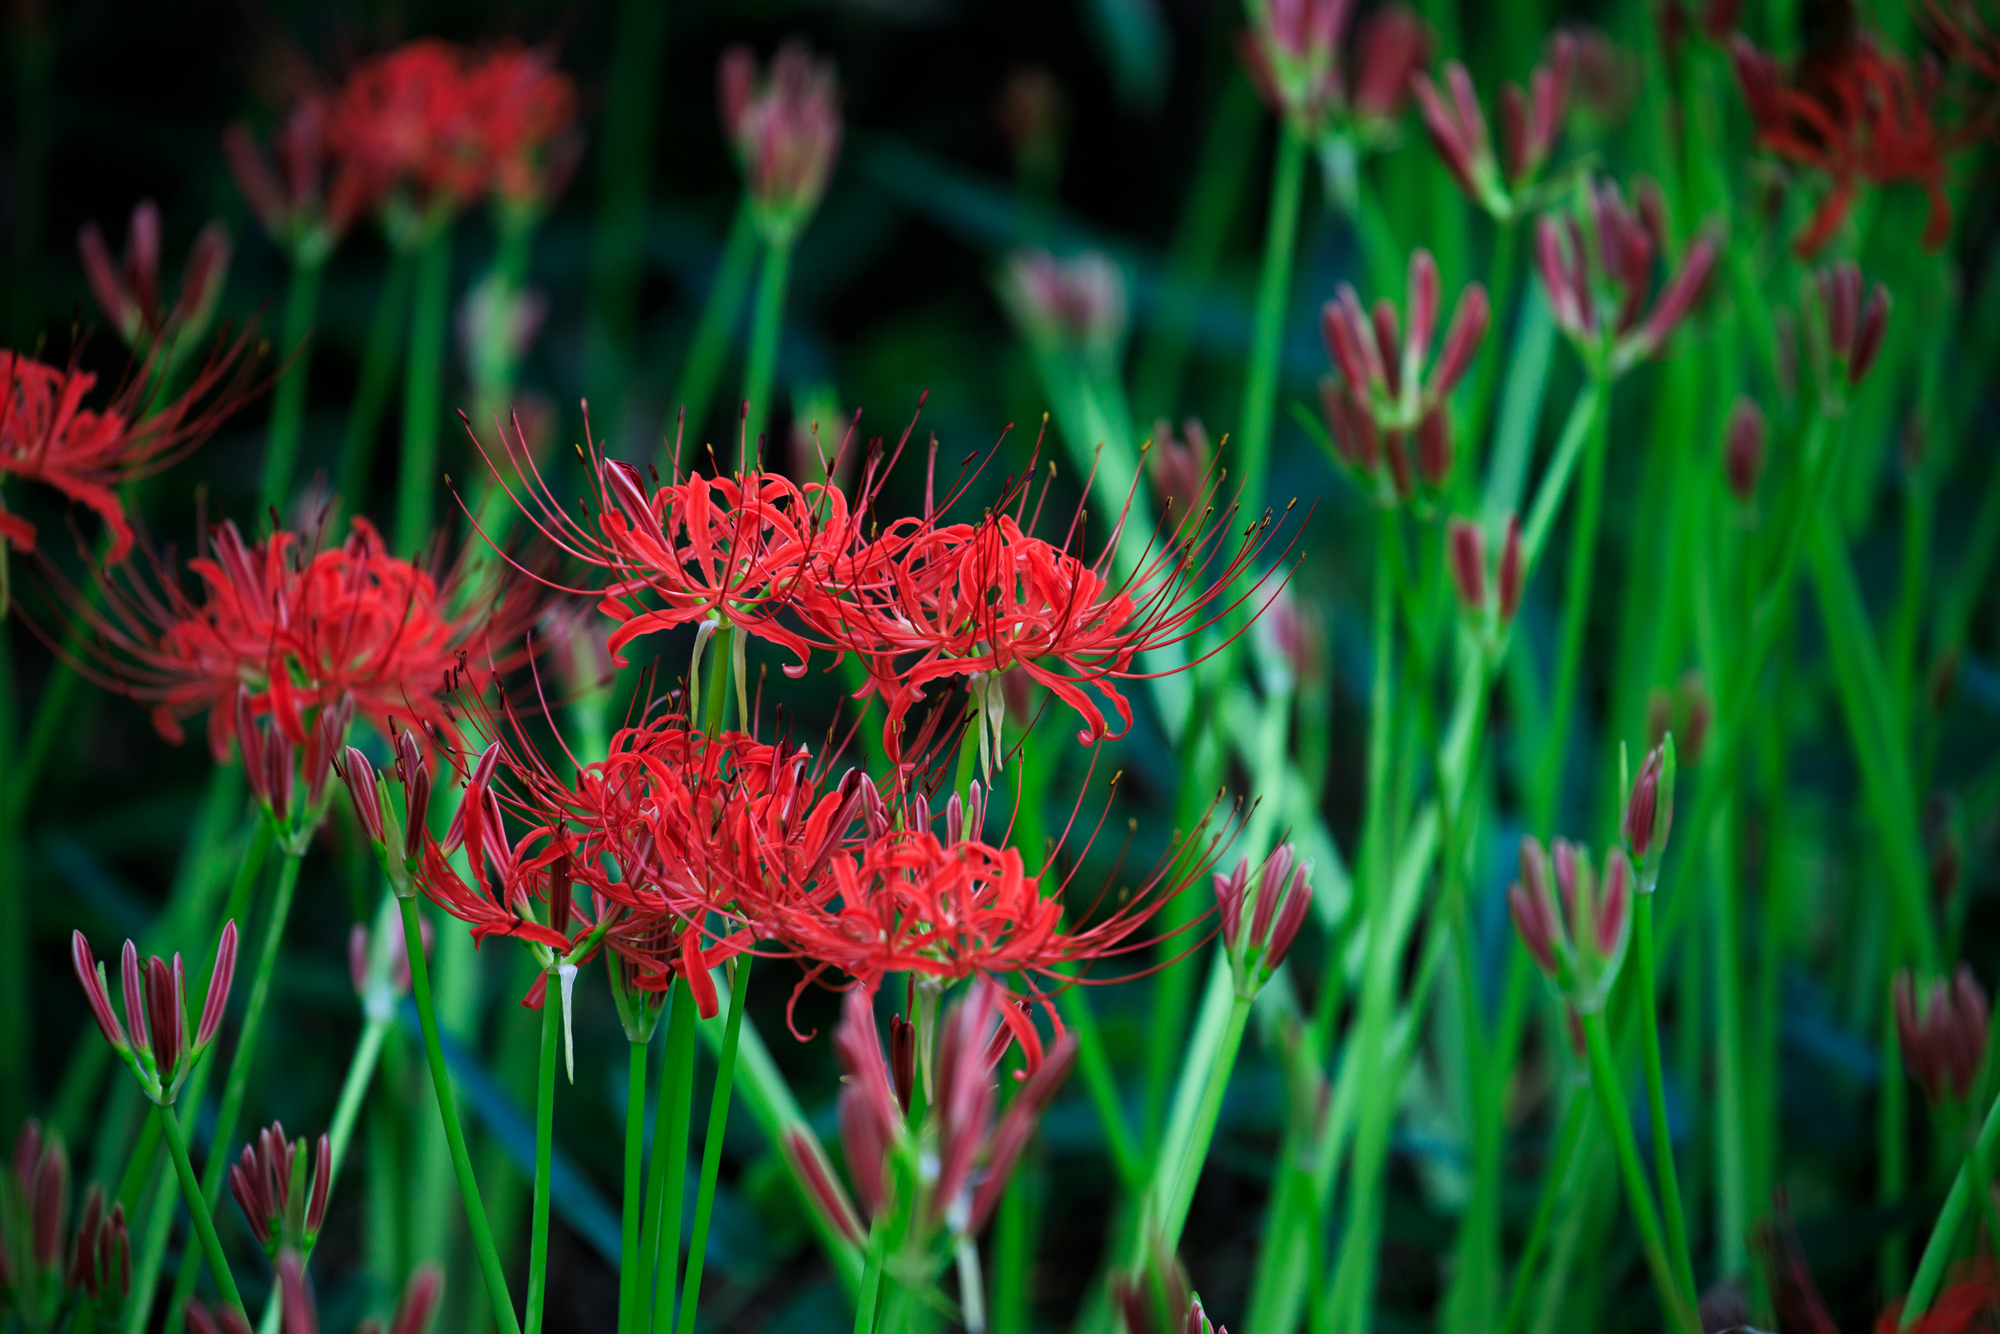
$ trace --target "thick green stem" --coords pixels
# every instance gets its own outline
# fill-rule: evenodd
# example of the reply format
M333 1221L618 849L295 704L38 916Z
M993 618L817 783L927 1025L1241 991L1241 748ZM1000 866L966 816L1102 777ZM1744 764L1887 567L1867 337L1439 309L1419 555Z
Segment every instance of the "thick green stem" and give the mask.
M1716 1207L1718 1267L1724 1277L1736 1277L1747 1269L1747 1237L1751 1202L1747 1196L1746 1119L1741 975L1742 969L1732 817L1726 812L1711 834L1708 846L1694 851L1709 858L1717 1037L1716 1066Z
M859 1296L856 1305L855 1334L873 1334L880 1300L886 1246L885 1228L879 1223L870 1229Z
M1661 1226L1645 1176L1621 1087L1602 1012L1592 1011L1581 1016L1592 1073L1592 1086L1612 1144L1627 1196L1628 1210L1640 1234L1641 1245L1668 1319L1687 1334L1700 1334L1701 1327L1691 1300L1680 1290L1661 1235Z
M282 509L289 498L299 450L313 344L311 339L325 263L324 254L310 254L294 259L284 318L282 351L290 360L274 389L268 443L259 506L260 513Z
M1965 1161L1961 1164L1923 1252L1902 1311L1900 1327L1907 1330L1930 1306L1975 1193L1985 1193L1992 1185L1981 1165L1993 1162L1996 1150L2000 1150L2000 1098L1996 1098Z
M1178 1246L1193 1196L1214 1136L1224 1095L1246 1030L1251 1006L1250 999L1234 995L1222 1032L1205 1062L1192 1055L1176 1102L1180 1102L1199 1089L1187 1137L1178 1144L1170 1133L1153 1181L1143 1238L1154 1239L1171 1254ZM1216 981L1230 984L1226 964Z
M531 1212L530 1257L526 1299L525 1334L538 1334L542 1328L547 1266L550 1192L550 1171L553 1142L554 1096L561 1022L560 979L549 969L543 998L536 1109L534 1182Z
M425 951L421 948L422 930L417 901L412 897L399 899L415 1001L440 1118L459 1186L469 1230L495 1318L505 1334L522 1333L481 1199L442 1048Z
M1656 1177L1659 1183L1664 1227L1678 1283L1690 1301L1697 1295L1666 1108L1656 994L1653 894L1647 893L1637 896L1635 937L1646 1090L1652 1135ZM1725 963L1725 969L1733 970L1733 963Z
M761 458L780 343L791 250L790 240L766 242L751 329L745 380L745 414L741 449Z
M368 478L381 419L396 372L397 355L401 346L414 259L410 251L400 246L392 250L365 347L345 432L338 470L338 493L351 513L365 511Z
M684 411L686 427L693 432L693 444L701 443L714 388L740 315L758 253L759 238L747 194L738 206L686 354L680 377L677 407L666 423L662 434L670 441L676 437L680 413Z
M730 982L730 997L723 1043L717 1058L717 1069L704 1145L681 1307L677 1323L678 1334L693 1334L733 1085L751 955L738 955Z
M634 1326L638 1334L671 1329L681 1228L692 1087L695 1018L693 997L685 981L677 979L672 985L664 1061L660 1078L652 1163L649 1173L644 1230L640 1247L640 1314Z
M247 1327L248 1319L237 1286L222 1249L209 1208L191 1163L186 1142L173 1107L160 1106L158 1118L210 1272L224 1300Z
M336 1181L368 1090L372 1082L382 1049L393 1024L392 1019L371 1017L366 1021L349 1065L329 1131L331 1166Z
M406 559L420 556L432 537L438 473L438 446L444 364L450 311L451 229L442 222L433 224L418 250L406 370L401 468L396 513L395 550Z
M1561 1198L1566 1177L1586 1120L1590 1100L1579 1089L1572 1097L1553 1153L1545 1166L1542 1190L1524 1247L1517 1262L1514 1280L1499 1328L1499 1334L1517 1334L1533 1287L1532 1280Z
M620 1242L618 1334L631 1334L638 1312L641 1268L638 1262L643 1192L644 1122L649 1041L628 1041L628 1075Z
M995 1222L993 1294L991 1317L991 1334L1028 1334L1033 1299L1034 1209L1034 1175L1030 1161L1019 1161L1004 1191Z
M1281 121L1276 145L1265 244L1250 355L1245 374L1244 400L1240 420L1242 501L1250 514L1261 513L1282 361L1282 348L1304 174L1307 141L1301 130L1288 117Z

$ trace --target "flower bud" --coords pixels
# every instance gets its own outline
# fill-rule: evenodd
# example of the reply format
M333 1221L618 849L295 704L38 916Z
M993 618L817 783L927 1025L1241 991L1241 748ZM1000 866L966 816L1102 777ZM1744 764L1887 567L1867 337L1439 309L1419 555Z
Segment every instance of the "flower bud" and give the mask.
M1433 408L1420 420L1416 435L1418 472L1424 483L1433 490L1442 488L1449 476L1454 461L1448 419L1443 406Z
M1623 833L1632 857L1643 870L1664 852L1671 829L1676 768L1673 736L1669 733L1660 745L1649 752L1634 783L1624 812Z
M1518 854L1520 878L1508 887L1509 911L1522 941L1543 973L1553 980L1558 978L1558 957L1562 950L1562 925L1551 890L1547 857L1539 841L1530 836L1522 839Z
M1766 423L1763 413L1754 400L1746 396L1739 396L1730 416L1726 434L1724 459L1725 473L1731 492L1739 502L1747 505L1753 500L1765 461L1766 447Z
M1449 395L1471 365L1488 331L1491 318L1490 300L1483 285L1475 282L1463 289L1454 310L1443 347L1426 387L1426 397L1433 402L1439 402Z
M858 1246L865 1241L867 1232L846 1192L840 1185L822 1147L810 1130L802 1122L786 1127L782 1142L785 1156L808 1197L832 1231Z
M1511 624L1518 612L1523 593L1525 573L1520 526L1517 517L1510 513L1498 571L1498 611L1500 623L1503 627Z
M1925 987L1921 1006L1909 969L1899 970L1894 983L1893 996L1898 1035L1906 1070L1917 1080L1932 1103L1968 1098L1984 1059L1990 1028L1990 1012L1985 994L1967 964L1960 963L1948 984L1933 983Z
M826 188L839 153L842 136L839 85L832 60L816 59L803 43L790 40L779 48L764 79L759 79L754 56L740 45L725 52L717 69L723 124L741 165L760 228L773 242L788 243L816 208Z
M1477 523L1455 516L1447 526L1447 560L1453 586L1462 614L1473 618L1484 617L1487 607L1485 534Z
M1873 289L1866 306L1861 313L1848 357L1848 379L1851 386L1859 387L1877 360L1885 334L1890 304L1889 292L1879 281Z
M872 993L858 986L847 993L835 1039L835 1053L844 1077L838 1104L838 1119L845 1161L863 1206L871 1216L880 1216L888 1204L886 1167L889 1150L903 1132L896 1094L875 1027L872 1011Z
M397 737L398 758L396 766L397 773L405 788L404 841L402 853L405 863L413 863L420 854L427 836L427 825L432 783L430 772L421 747L413 732L406 730Z

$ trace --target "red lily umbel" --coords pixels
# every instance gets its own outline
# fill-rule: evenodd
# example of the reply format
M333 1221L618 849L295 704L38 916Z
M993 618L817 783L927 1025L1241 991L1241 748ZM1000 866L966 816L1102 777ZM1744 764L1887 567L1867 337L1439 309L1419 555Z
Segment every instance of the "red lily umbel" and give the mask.
M274 1122L242 1149L240 1161L229 1168L229 1186L254 1237L274 1261L282 1248L309 1255L324 1222L332 1178L331 1140L323 1133L309 1151L306 1140L287 1140L282 1123Z
M233 977L237 951L237 932L234 920L224 923L211 970L207 997L192 1036L188 1030L184 964L177 953L170 965L155 955L142 968L135 944L128 939L121 956L124 1014L122 1024L112 1005L105 968L95 960L81 930L72 933L72 964L104 1038L132 1070L150 1101L171 1107L190 1072L212 1044L220 1028Z
M328 255L357 216L374 205L369 177L351 159L335 153L330 138L334 104L326 93L310 92L300 98L272 137L269 157L259 146L249 124L236 121L225 130L222 142L225 160L241 194L272 240L289 252L297 263L316 263Z
M838 156L842 135L839 82L831 60L816 59L804 43L791 40L780 47L762 78L752 50L741 45L725 50L718 64L718 91L723 128L741 166L758 228L772 244L788 245L806 223L822 198Z
M226 759L237 734L236 692L248 688L251 717L271 716L292 746L307 747L321 711L347 707L384 737L413 726L452 743L459 729L446 699L463 684L479 688L524 660L523 638L538 610L520 585L472 588L464 564L444 575L391 555L373 525L357 516L344 544L315 551L302 535L284 530L253 546L230 521L213 528L209 551L186 564L203 587L198 597L184 591L167 555L151 577L99 578L103 609L76 595L68 599L95 639L87 671L107 687L152 705L155 727L171 741L181 740L181 721L206 709L211 748L218 761Z
M1690 241L1649 307L1655 258L1665 255L1668 242L1658 210L1628 205L1616 183L1607 180L1580 185L1584 209L1544 215L1537 221L1535 258L1557 322L1593 372L1613 378L1658 352L1703 296L1720 247L1717 238L1703 232Z
M1967 141L1967 135L1944 132L1935 121L1941 79L1935 66L1927 61L1913 71L1903 58L1857 33L1837 51L1818 53L1788 73L1740 33L1732 39L1730 52L1737 79L1763 148L1825 176L1829 182L1812 215L1792 244L1800 258L1811 258L1823 248L1846 220L1862 185L1915 184L1927 195L1930 212L1922 243L1931 250L1942 246L1951 229L1951 209L1946 194L1946 155Z
M218 220L212 220L198 233L182 269L180 291L171 308L164 303L160 280L161 218L158 206L148 199L135 206L129 225L122 263L114 262L97 223L86 223L79 234L79 252L94 296L124 342L143 356L159 345L167 346L169 361L177 361L207 330L228 273L231 251L228 229Z
M148 357L102 407L85 406L98 377L73 365L63 369L14 352L0 350L0 485L11 477L48 486L97 513L107 529L105 559L112 564L124 561L135 543L120 487L166 468L200 445L247 397L251 388L253 330L247 328L232 339L221 339L178 397L164 400L158 389L159 357ZM0 503L0 571L4 571L4 546L33 549L37 527Z
M131 1288L130 1236L123 1204L109 1201L103 1188L92 1183L85 1195L72 1246L70 1230L70 1163L60 1135L30 1118L21 1126L0 1185L0 1310L15 1316L24 1328L38 1331L89 1325L92 1319L114 1319L122 1310Z

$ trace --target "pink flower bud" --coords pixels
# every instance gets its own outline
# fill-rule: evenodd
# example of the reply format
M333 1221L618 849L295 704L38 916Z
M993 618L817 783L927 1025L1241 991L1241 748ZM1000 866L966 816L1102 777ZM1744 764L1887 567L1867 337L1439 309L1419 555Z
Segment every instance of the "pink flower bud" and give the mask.
M408 1281L392 1319L389 1334L427 1334L440 1304L444 1282L444 1271L434 1263L424 1263L417 1268Z
M131 1034L131 1045L137 1051L150 1055L153 1049L143 976L136 945L128 938L121 955L121 975L123 984L126 1021Z
M379 785L379 776L365 754L355 747L349 745L334 765L348 791L353 811L364 832L379 852L386 840Z
M1558 973L1557 954L1563 935L1556 905L1550 891L1547 859L1540 844L1531 837L1523 837L1519 852L1520 878L1510 885L1508 893L1509 911L1520 937L1542 972L1553 979Z
M63 1243L66 1238L69 1195L69 1166L66 1152L59 1137L51 1133L45 1141L28 1192L32 1252L37 1268L46 1271L54 1270L60 1261Z
M1475 156L1484 156L1490 151L1486 124L1469 71L1462 62L1454 60L1447 63L1445 70L1445 79L1451 94L1456 117L1467 145Z
M427 833L427 824L432 785L431 775L421 747L412 731L405 730L397 739L398 755L397 772L405 788L405 810L403 858L412 862L422 850Z
M867 1232L846 1193L839 1184L819 1142L803 1124L794 1124L784 1130L783 1145L786 1156L809 1198L831 1229L857 1246L865 1241Z
M1984 1058L1990 1029L1990 1012L1985 994L1967 965L1960 963L1948 985L1933 984L1925 988L1921 1010L1909 970L1900 970L1893 989L1894 1008L1904 1065L1933 1102L1964 1099L1970 1094Z
M80 930L75 930L72 937L72 964L95 1020L107 1042L122 1055L130 1049L130 1044L110 1001L103 969L94 959L86 938Z
M1372 12L1357 28L1353 45L1351 106L1362 118L1388 120L1400 115L1415 73L1428 62L1431 44L1430 28L1416 12L1402 4L1388 4Z
M1487 333L1491 314L1489 298L1482 284L1472 282L1461 292L1446 334L1444 345L1426 388L1426 396L1434 403L1449 395L1469 368Z
M1703 235L1689 245L1677 270L1659 295L1646 321L1642 335L1649 350L1655 350L1662 346L1689 314L1702 295L1712 271L1718 250L1717 241L1711 236Z
M1766 449L1766 423L1763 413L1753 399L1740 395L1729 418L1725 444L1725 474L1730 491L1740 503L1747 504L1753 500L1765 461Z
M1499 96L1501 159L1509 182L1517 184L1524 182L1531 169L1530 135L1526 95L1518 85L1510 81L1502 84Z
M999 1022L994 984L977 977L943 1022L936 1067L938 1138L938 1163L933 1208L940 1217L968 1186L977 1153L991 1132L997 1095L984 1058Z
M1666 745L1662 743L1650 750L1633 785L1624 814L1623 833L1632 855L1643 864L1665 848L1671 829L1673 810L1672 777L1666 774Z
M1444 97L1426 74L1419 72L1412 76L1410 85L1416 97L1427 134L1440 158L1468 198L1477 201L1483 198L1477 175L1483 148L1483 121L1478 141L1446 102Z
M1447 559L1454 590L1462 612L1470 617L1483 615L1487 606L1485 534L1477 524L1455 516L1447 526Z
M1878 282L1874 287L1858 321L1848 359L1848 378L1850 385L1858 387L1875 364L1883 342L1890 305L1890 296L1885 286Z
M226 922L221 932L207 993L194 1044L196 1054L206 1050L217 1034L225 1012L232 984L238 951L238 933L234 919Z
M1635 887L1635 876L1629 859L1622 848L1613 848L1607 857L1601 891L1592 928L1594 943L1600 959L1615 960L1621 955L1630 924L1631 902Z
M1518 611L1522 597L1525 575L1520 528L1517 516L1509 514L1498 573L1498 617L1503 626L1511 624Z
M1430 251L1419 248L1410 256L1407 286L1408 327L1403 356L1410 366L1420 368L1428 358L1440 314L1441 298L1439 273Z
M156 955L148 960L145 976L145 1001L153 1053L163 1084L170 1084L186 1047L185 1014L180 1002L182 992L180 956L176 955L172 967Z
M1446 408L1441 405L1431 408L1419 422L1416 435L1417 471L1425 485L1435 490L1443 487L1449 477L1454 457Z
M600 476L605 496L617 509L632 528L643 530L652 529L656 524L646 493L642 476L637 468L617 460L605 459L600 466Z

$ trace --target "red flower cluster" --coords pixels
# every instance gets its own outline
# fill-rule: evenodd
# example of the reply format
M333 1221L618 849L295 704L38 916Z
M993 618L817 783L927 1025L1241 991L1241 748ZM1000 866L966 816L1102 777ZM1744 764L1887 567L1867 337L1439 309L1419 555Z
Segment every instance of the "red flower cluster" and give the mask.
M47 485L96 512L107 527L109 563L121 563L133 547L134 535L117 489L128 481L166 467L201 443L241 402L248 390L250 332L218 346L179 397L163 405L148 395L153 359L149 358L107 404L94 410L83 405L96 383L96 376L73 367L62 369L13 352L0 350L0 484L11 476ZM0 544L32 549L37 534L33 524L0 508Z
M508 45L480 53L439 40L420 40L368 60L355 69L333 101L325 140L364 198L375 199L407 191L420 209L454 209L490 191L507 203L534 204L554 191L575 157L566 135L577 113L574 83L554 68L549 52Z
M374 526L357 516L346 543L312 552L298 534L283 530L253 547L230 522L214 529L212 551L187 563L203 589L198 599L183 591L175 574L162 563L153 581L100 579L104 610L74 596L75 613L95 635L96 662L86 666L106 687L152 704L155 725L164 737L179 742L182 720L206 709L212 751L220 762L237 739L236 693L247 688L253 715L270 715L292 746L306 747L319 711L348 707L386 737L401 723L449 741L459 734L446 698L468 677L480 684L521 661L520 641L537 609L513 589L474 597L456 573L445 578L389 554Z
M1787 78L1775 60L1738 33L1729 48L1737 79L1763 147L1829 177L1829 187L1793 247L1803 259L1818 253L1845 220L1862 183L1882 186L1905 181L1920 186L1929 198L1930 213L1922 244L1933 250L1943 244L1951 228L1951 210L1945 193L1946 153L1957 144L1934 121L1940 79L1934 66L1926 64L1914 73L1900 57L1858 34L1843 52L1803 63Z

